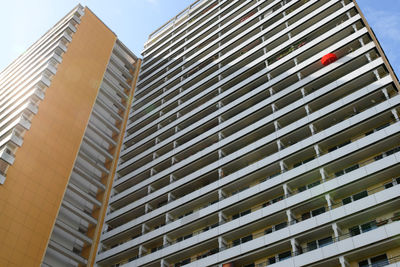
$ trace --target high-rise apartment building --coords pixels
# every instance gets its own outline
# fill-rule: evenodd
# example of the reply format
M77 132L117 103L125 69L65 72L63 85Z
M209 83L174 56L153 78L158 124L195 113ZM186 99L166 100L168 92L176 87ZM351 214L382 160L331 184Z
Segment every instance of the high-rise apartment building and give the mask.
M115 170L140 62L88 8L77 6L0 74L0 266L88 266L93 265L107 204L111 183Z
M322 266L327 267L400 265L400 108L399 83L380 46L355 1L347 0L203 0L195 3L152 34L145 46L143 60L114 181L96 260L97 266L247 266Z

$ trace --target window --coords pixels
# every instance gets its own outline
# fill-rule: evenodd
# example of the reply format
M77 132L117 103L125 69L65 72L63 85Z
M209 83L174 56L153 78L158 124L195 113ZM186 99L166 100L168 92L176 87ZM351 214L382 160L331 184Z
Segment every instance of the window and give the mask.
M318 240L318 243L320 248L328 245L333 243L333 240L331 236Z
M391 182L389 183L388 183L384 185L385 189L387 189L393 187L393 183Z
M342 200L343 205L344 205L348 204L352 202L351 196L349 197L348 197Z
M287 222L285 222L275 225L275 230L279 230L284 228L287 227Z
M291 251L287 251L287 252L282 253L278 255L279 261L285 260L286 259L291 258Z
M241 240L242 243L244 243L252 240L253 239L252 235L248 235L250 236L243 237Z
M276 258L275 257L271 257L269 258L268 259L268 264L272 264L276 263Z
M317 242L316 241L312 241L308 243L307 244L307 250L309 251L314 250L318 248Z
M355 201L368 196L368 195L367 191L363 191L361 192L360 192L356 194L353 195L353 200Z
M369 265L368 260L364 260L358 263L359 267L368 267Z
M241 243L240 239L241 238L234 240L232 243L233 247L234 246L240 245L240 241Z
M360 234L363 233L367 232L376 228L377 228L375 219L374 220L367 223L365 223L361 225L359 225L349 228L349 232L351 236L355 236Z
M321 208L316 209L312 211L311 212L311 213L313 217L316 216L325 212L325 207L321 207Z
M365 224L361 225L361 231L364 233L374 229L377 228L376 223L375 221L370 221L372 222L369 222Z
M266 234L268 234L272 233L272 228L271 227L267 229L263 232Z
M359 226L354 226L356 227L349 228L349 232L351 236L355 236L360 234L361 232Z
M385 254L381 255L371 258L371 265L374 267L383 266L389 264L387 257L387 256L388 255Z
M301 218L303 219L301 220L306 220L310 218L311 218L310 212L305 212L307 213L302 214Z
M368 267L372 266L373 267L379 267L384 266L389 264L386 253L381 255L377 256L358 262L358 266L361 267Z

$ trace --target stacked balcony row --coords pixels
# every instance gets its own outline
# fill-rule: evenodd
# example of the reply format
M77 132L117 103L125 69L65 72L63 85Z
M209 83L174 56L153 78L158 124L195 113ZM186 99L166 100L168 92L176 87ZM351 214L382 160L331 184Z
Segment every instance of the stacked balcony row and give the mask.
M23 135L29 130L32 118L37 112L40 101L44 99L46 89L50 86L52 78L56 73L58 65L61 63L63 54L66 52L68 44L72 41L72 36L80 22L80 18L83 14L83 7L78 7L61 20L54 28L48 32L0 74L0 110L1 114L0 119L0 185L5 182L8 167L14 163L16 150L23 144Z
M50 240L43 263L52 266L78 266L87 264L87 254L83 255L83 251L93 244L93 238L91 234L99 222L99 211L103 205L103 198L115 159L124 119L131 94L137 62L137 58L118 41L114 47L95 102L73 169Z

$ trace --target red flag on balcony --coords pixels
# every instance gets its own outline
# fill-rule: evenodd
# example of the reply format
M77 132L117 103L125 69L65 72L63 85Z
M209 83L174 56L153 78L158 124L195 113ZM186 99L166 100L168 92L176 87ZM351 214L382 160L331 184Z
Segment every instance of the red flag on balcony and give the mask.
M324 66L326 66L336 61L337 60L337 56L336 55L332 53L330 53L326 54L326 55L322 57L321 62Z

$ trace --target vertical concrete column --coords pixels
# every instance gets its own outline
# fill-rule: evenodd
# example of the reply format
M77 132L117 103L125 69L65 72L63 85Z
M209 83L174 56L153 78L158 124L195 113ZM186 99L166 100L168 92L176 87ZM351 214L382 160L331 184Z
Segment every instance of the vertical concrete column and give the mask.
M218 193L219 200L222 200L226 198L226 194L221 188L220 190L219 188Z
M172 241L167 235L163 235L163 246L165 246L170 245Z
M344 257L345 256L340 256L339 259L341 266L342 267L350 267L350 265Z
M218 238L219 247L220 251L225 249L226 247L227 249L227 243L225 239L220 236Z
M320 157L321 153L322 155L322 150L320 148L318 144L316 144L315 146L314 144L314 149L316 153L316 156L319 157Z
M381 90L387 100L390 98L388 92L386 88L385 88L381 89Z
M150 228L144 223L143 225L142 223L142 235L143 235L148 232Z
M145 206L145 212L146 214L154 210L154 208L148 203L146 203Z
M290 209L288 210L286 210L287 220L288 218L288 224L292 223L290 222L297 219L295 217L294 215Z
M313 112L312 111L308 104L304 106L306 107L305 108L307 115L309 115Z
M327 204L329 208L330 209L333 204L333 202L331 198L330 194L326 194L325 197L325 198L327 202Z
M280 165L281 173L286 172L284 171L288 170L288 167L287 166L283 161L282 159L279 163Z
M172 174L171 173L169 177L170 179L170 183L173 183L176 179L176 177Z
M284 185L283 183L283 188L285 197L292 195L292 191L291 189L287 184L286 182Z
M165 259L161 259L160 266L161 267L169 267L170 265Z
M332 224L332 227L334 234L335 237L337 240L342 233L341 229L339 228L336 222Z
M169 214L171 213L166 213L166 218L165 223L167 224L173 221L173 217Z
M300 246L298 242L295 238L293 238L289 241L291 242L292 251L294 255L293 256L297 255L299 251Z
M220 179L224 177L224 174L222 168L220 168L218 169L218 173L219 179Z
M170 192L168 194L168 203L171 202L177 198Z
M327 177L327 174L324 168L320 168L319 170L321 177L322 181L325 182Z
M139 257L142 257L143 256L147 253L147 249L143 247L145 246L141 245L139 247Z
M399 121L399 115L396 109L392 109L391 111L393 115L394 116L396 121Z
M312 135L314 135L316 131L314 124L310 123L312 124L309 124L309 128Z
M219 220L219 222L220 224L226 222L227 220L227 218L225 214L221 211L220 210L218 214Z
M303 97L307 96L306 95L306 93L305 88L301 88L301 92Z

